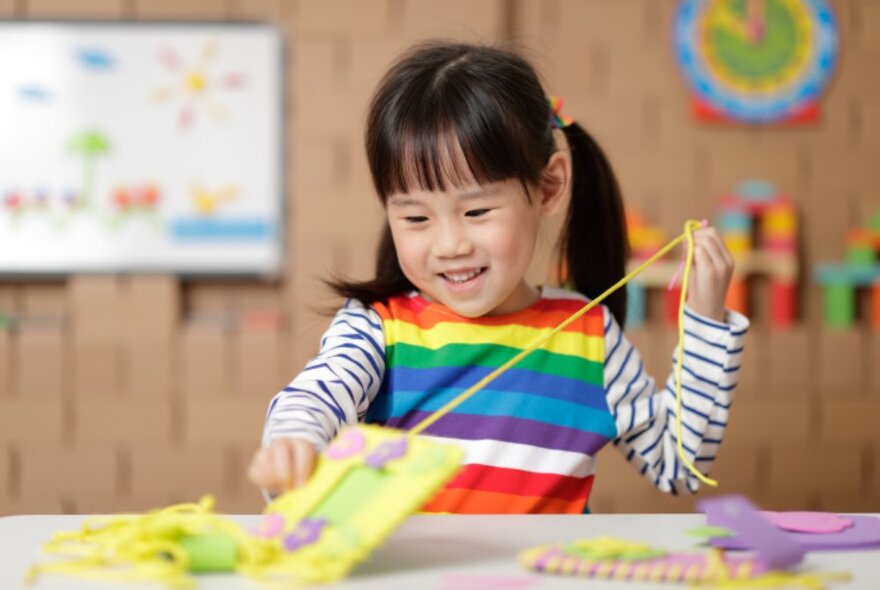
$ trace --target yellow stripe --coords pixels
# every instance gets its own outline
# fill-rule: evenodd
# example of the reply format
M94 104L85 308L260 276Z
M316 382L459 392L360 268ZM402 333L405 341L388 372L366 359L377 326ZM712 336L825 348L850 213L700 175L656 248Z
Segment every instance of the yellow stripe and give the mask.
M386 344L390 346L399 342L435 350L451 342L466 344L483 344L506 345L521 349L523 343L534 342L550 333L554 328L534 328L513 325L495 326L464 325L456 323L442 322L429 329L424 329L408 322L397 319L384 320ZM588 360L598 362L604 361L604 336L588 336L576 333L560 332L539 348L551 353L584 357Z

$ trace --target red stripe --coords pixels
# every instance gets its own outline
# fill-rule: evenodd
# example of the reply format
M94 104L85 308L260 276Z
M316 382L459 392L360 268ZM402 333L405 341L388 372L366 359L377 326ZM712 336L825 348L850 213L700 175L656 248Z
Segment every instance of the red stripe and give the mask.
M593 480L593 475L581 478L556 474L538 473L515 469L476 464L469 464L464 467L446 487L450 489L460 488L525 496L539 496L570 501L585 500L589 495Z

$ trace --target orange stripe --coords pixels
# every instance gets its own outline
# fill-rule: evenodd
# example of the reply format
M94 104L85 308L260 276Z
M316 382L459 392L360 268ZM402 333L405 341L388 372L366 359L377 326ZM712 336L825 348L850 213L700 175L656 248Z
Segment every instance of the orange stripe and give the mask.
M422 509L426 512L439 512L469 514L517 514L540 513L568 513L573 514L582 513L586 500L569 501L537 496L523 496L494 492L479 491L466 489L443 489Z
M428 329L441 322L455 322L486 326L504 326L512 324L535 328L553 328L582 308L586 303L577 299L563 300L542 300L540 307L501 317L486 316L475 318L462 318L436 305L425 306L418 300L414 300L408 297L396 297L389 299L388 304L376 303L372 306L383 320L396 319ZM590 335L604 335L604 314L600 305L563 330Z

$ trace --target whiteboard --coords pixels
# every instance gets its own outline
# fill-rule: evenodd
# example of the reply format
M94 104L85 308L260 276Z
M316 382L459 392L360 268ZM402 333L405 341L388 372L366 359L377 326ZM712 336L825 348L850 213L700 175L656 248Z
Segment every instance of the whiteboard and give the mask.
M275 274L280 271L283 246L283 177L284 137L282 40L276 28L261 24L176 24L0 22L0 274L142 271L187 274Z

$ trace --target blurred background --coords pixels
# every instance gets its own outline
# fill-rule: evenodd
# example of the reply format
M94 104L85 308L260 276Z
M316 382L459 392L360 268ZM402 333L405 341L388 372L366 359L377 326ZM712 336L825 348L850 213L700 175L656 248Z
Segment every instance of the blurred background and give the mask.
M284 38L284 231L283 263L278 277L197 278L158 273L111 273L0 277L0 514L109 512L146 509L215 493L221 511L252 513L261 510L261 498L245 479L246 464L258 444L267 403L314 352L335 302L320 281L332 274L369 277L382 213L373 192L362 145L364 115L372 89L397 54L414 42L437 37L483 42L516 41L544 76L548 92L565 97L564 109L597 137L616 169L628 206L639 215L640 240L672 239L687 218L719 220L719 204L747 179L762 179L788 198L794 216L775 219L796 245L783 288L761 269L740 279L735 301L752 319L735 405L713 475L721 484L715 493L743 492L764 508L880 512L880 286L830 290L815 279L818 263L846 260L876 265L871 221L880 209L880 0L829 1L839 36L838 57L815 122L767 126L698 121L671 43L676 0L103 0L0 0L0 20L203 22L262 22L278 27ZM591 506L594 512L691 512L695 498L663 496L611 449L601 454ZM640 313L628 330L656 379L666 379L675 333L667 315L665 289L647 287ZM539 262L535 274L547 276Z

